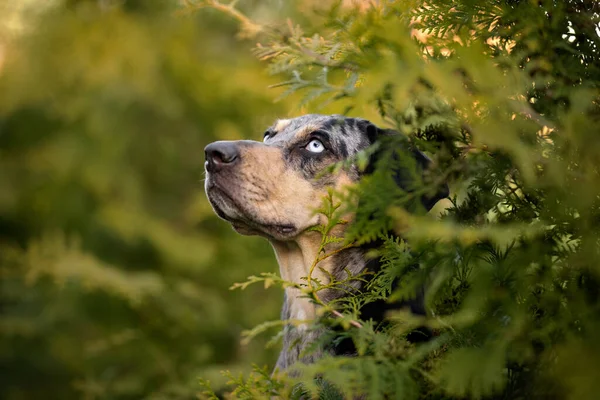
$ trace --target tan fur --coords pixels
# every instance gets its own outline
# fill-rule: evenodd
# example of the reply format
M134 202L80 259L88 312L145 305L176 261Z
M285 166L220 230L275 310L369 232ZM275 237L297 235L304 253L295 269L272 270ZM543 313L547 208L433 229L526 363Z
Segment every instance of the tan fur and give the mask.
M310 234L302 234L298 241L288 242L271 241L272 245L275 251L280 270L281 275L284 280L296 283L306 283L304 278L308 276L311 265L318 255L317 253L320 243L319 232L310 232ZM301 292L298 288L287 287L285 291L290 310L290 319L302 321L303 320L310 320L316 318L316 306L307 298L303 297ZM313 274L313 278L322 279L322 272L317 269ZM300 329L305 328L301 324Z
M278 223L291 222L304 229L317 223L318 219L312 212L311 207L317 207L320 202L319 195L313 191L312 185L298 172L286 167L283 162L281 149L273 147L261 147L259 151L253 148L246 149L242 155L243 162L239 169L240 173L235 178L236 196L253 214L261 217L266 222ZM307 205L299 208L299 204Z
M283 130L288 126L290 125L291 121L292 120L286 119L281 119L277 121L274 126L273 129L275 133L279 132Z

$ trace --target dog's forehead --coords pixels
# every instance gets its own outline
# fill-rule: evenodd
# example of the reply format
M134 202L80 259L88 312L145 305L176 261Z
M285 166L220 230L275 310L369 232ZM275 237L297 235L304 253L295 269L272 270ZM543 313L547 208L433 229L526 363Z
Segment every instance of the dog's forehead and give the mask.
M269 143L277 144L284 144L308 136L311 132L318 131L327 133L333 143L343 147L350 153L355 152L369 145L364 127L369 121L337 115L331 115L310 114L290 119L279 119L268 131L270 136Z
M342 116L333 116L314 114L309 114L298 117L289 119L283 119L277 120L271 128L273 138L277 137L278 140L290 139L297 135L307 132L319 130L323 129L331 125L338 124L343 124L346 118Z

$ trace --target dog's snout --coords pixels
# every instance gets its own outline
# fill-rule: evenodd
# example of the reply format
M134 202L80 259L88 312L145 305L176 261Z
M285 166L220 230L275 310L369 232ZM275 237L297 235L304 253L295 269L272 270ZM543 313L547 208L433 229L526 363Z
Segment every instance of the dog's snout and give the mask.
M205 147L205 154L207 165L207 169L210 173L220 168L233 165L239 158L240 154L238 145L232 141L218 141L210 144Z

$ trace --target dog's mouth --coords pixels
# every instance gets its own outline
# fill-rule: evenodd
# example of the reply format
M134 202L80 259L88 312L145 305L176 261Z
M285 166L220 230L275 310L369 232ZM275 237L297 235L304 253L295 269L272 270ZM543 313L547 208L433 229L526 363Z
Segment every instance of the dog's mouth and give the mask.
M239 196L232 195L230 190L217 183L208 177L206 181L205 188L209 201L214 210L219 217L229 222L236 232L245 235L257 235L278 240L285 240L293 238L299 231L294 224L288 223L274 223L266 221L255 215L247 206L243 206L240 201L236 200Z

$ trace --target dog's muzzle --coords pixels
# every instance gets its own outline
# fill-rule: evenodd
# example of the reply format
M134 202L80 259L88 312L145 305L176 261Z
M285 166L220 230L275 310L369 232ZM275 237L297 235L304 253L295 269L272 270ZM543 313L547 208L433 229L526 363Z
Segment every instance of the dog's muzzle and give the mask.
M205 189L210 202L217 215L233 224L234 228L248 223L244 222L248 220L247 211L240 205L240 199L244 199L244 192L236 178L237 174L235 170L241 168L241 147L238 142L232 141L218 141L210 144L205 147L205 168L207 172L205 184Z
M269 214L260 206L266 202L270 192L265 190L265 184L256 185L255 177L264 166L252 165L252 161L257 162L255 157L244 159L250 147L261 146L266 146L261 143L252 141L218 141L205 146L205 168L207 172L205 183L205 189L210 203L219 217L231 223L235 230L246 235L264 235L281 240L291 237L297 232L297 228L293 224Z

